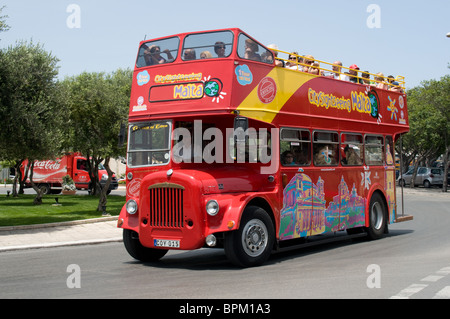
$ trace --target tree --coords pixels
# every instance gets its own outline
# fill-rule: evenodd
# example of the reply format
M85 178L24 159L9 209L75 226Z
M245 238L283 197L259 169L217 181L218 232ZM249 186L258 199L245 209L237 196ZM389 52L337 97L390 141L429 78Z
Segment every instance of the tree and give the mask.
M46 52L41 45L22 42L0 51L0 117L2 121L2 128L0 132L0 160L16 161L16 172L25 159L29 159L30 180L37 193L35 204L41 203L42 194L32 182L33 161L54 157L58 150L61 138L60 129L64 114L62 104L64 92L56 81L58 70L57 64L59 60L50 53ZM17 194L14 186L13 191L15 197Z
M450 75L447 75L438 80L423 81L420 86L414 88L408 91L408 106L410 127L410 131L405 137L403 146L412 159L416 158L415 165L415 170L412 178L414 179L420 162L425 161L429 164L440 155L444 153L444 184L443 191L447 191L448 157L450 149L450 126L449 122L450 110ZM413 182L410 187L414 187Z
M92 195L100 194L98 210L102 211L102 206L106 206L107 199L106 194L113 174L109 166L109 159L125 154L125 148L118 148L118 137L121 123L125 122L128 116L129 98L131 90L132 70L119 70L111 74L97 73L83 73L75 77L67 78L64 82L70 93L70 113L68 141L72 149L80 152L88 158L88 168L92 186ZM105 186L102 190L99 185L98 167L102 161L108 173L108 178Z
M2 17L1 13L5 7L6 6L4 6L0 8L0 32L3 32L9 30L10 27L7 25L5 19L9 17L7 15L3 15Z

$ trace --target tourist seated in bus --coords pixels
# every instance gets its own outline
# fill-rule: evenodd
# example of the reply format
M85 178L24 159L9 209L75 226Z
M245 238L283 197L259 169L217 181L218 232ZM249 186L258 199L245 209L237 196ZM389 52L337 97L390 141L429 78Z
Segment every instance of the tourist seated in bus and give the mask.
M204 51L200 53L200 59L205 59L212 58L212 54L208 51Z
M165 58L160 55L161 53L160 47L155 45L146 48L144 52L144 59L146 63L146 65L150 65L163 64L167 62ZM163 51L163 52L167 54L167 58L170 60L174 59L169 50L167 49Z
M273 63L273 53L270 52L272 51L267 50L261 54L261 61L266 63L271 64Z
M220 41L217 41L214 46L214 50L217 55L218 58L222 58L225 57L225 43Z
M309 149L308 148L304 148L297 151L297 163L300 165L309 165L310 163ZM308 146L309 146L309 143L304 143Z
M335 61L332 65L332 70L333 72L326 77L329 77L345 81L349 81L348 75L342 72L342 62L340 61Z
M337 163L336 158L336 147L338 147L334 144L316 144L318 145L314 145L314 149L313 151L314 157L314 165L323 166L330 165L334 165Z
M187 61L190 60L195 60L196 58L196 53L194 49L187 49L184 51L183 60Z
M345 165L361 165L362 163L361 153L360 150L356 150L356 146L349 144L345 146L344 151L344 155L342 159L342 164Z
M258 51L258 44L254 42L254 41L250 39L246 39L245 42L245 49L244 58L247 59L257 61L261 61L261 56L257 53Z
M294 160L294 156L292 152L288 150L284 152L283 152L281 157L282 165L285 166L293 166L297 165Z
M299 62L300 57L298 56L298 52L294 51L295 52L290 53L288 59L290 61L286 62L286 63L285 67L289 69L296 70L300 70L304 67L303 66L298 64L300 61Z
M400 85L395 79L392 75L390 75L387 77L389 90L399 92L403 92L402 87L401 89Z
M323 73L319 68L320 66L318 62L314 62L308 70L308 73L316 75L323 75Z
M275 57L275 65L280 67L284 67L285 65L284 61L278 58L278 51L275 50L278 50L278 46L275 44L270 44L268 47Z
M375 82L375 86L380 89L388 89L388 85L385 83L384 74L380 72L379 73L378 72L374 78Z
M306 73L308 73L311 66L314 62L314 57L311 55L307 55L306 57L305 55L304 61L303 63L305 64L301 70L302 71Z
M369 71L363 71L365 72L361 72L361 76L363 84L370 85L371 81L370 83L370 76Z
M358 77L358 71L361 69L355 64L354 64L349 67L349 81L355 83L363 84L363 83L362 79Z

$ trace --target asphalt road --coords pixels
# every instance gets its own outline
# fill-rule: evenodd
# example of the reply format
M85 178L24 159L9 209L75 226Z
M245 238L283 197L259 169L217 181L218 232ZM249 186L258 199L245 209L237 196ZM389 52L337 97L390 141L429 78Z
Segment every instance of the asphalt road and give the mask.
M414 220L390 226L390 233L384 238L376 241L348 240L273 255L267 263L257 268L239 269L230 264L221 249L203 249L195 251L171 251L159 263L141 263L133 260L127 253L121 243L6 252L0 254L0 298L184 298L279 299L302 298L375 298L379 299L400 298L450 298L450 198L450 194L437 191L421 189L405 195L407 213L414 215Z

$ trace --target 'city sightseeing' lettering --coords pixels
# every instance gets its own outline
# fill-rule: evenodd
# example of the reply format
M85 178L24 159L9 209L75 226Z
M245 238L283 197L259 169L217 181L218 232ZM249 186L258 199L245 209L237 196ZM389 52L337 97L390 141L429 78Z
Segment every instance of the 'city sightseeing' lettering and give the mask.
M314 91L313 89L309 88L308 93L308 98L310 103L319 107L325 107L325 109L334 108L341 110L346 110L351 113L351 106L350 99L339 98L331 94L326 94L322 91L318 92Z
M202 73L192 73L190 74L176 74L160 75L156 75L155 78L155 83L169 83L185 81L201 81L202 77Z

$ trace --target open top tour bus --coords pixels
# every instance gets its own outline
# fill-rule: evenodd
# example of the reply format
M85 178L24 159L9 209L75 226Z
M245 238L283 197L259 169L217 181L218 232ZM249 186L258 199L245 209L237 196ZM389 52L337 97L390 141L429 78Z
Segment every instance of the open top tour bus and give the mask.
M123 228L124 245L131 256L142 261L156 261L165 255L169 249L190 250L206 247L223 247L228 258L234 263L244 267L260 265L267 260L272 251L306 243L317 235L345 231L351 236L367 236L375 240L387 232L388 224L411 219L397 211L395 184L394 143L409 130L406 98L403 77L397 77L396 82L388 83L372 74L364 72L359 76L356 66L349 67L349 74L339 71L331 64L273 49L269 49L239 29L230 29L185 33L141 42L134 71L129 112L127 164L127 201L119 216L118 227ZM290 55L289 60L277 56Z

